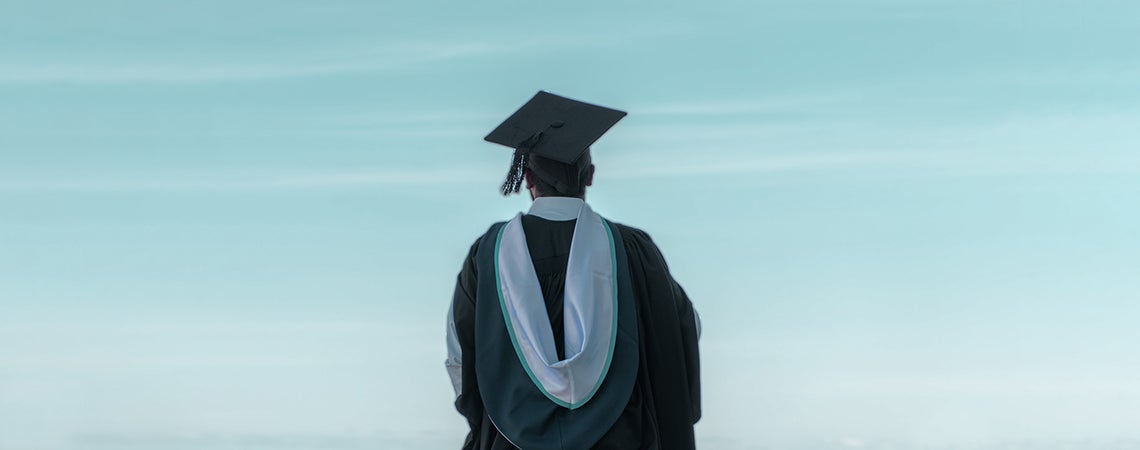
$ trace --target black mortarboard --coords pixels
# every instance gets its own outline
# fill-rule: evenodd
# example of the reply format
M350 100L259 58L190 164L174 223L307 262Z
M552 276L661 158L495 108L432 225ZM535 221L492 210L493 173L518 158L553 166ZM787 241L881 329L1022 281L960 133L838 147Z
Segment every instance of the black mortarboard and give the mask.
M565 164L575 164L594 142L625 116L625 112L573 100L546 92L540 91L517 111L488 135L485 140L515 149L514 161L502 190L504 195L517 192L530 154L541 156ZM543 180L554 184L555 180Z

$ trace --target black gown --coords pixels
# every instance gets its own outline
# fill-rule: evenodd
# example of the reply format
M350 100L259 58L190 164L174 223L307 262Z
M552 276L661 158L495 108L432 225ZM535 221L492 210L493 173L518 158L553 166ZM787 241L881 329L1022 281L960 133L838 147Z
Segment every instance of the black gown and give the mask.
M697 321L690 301L680 285L670 275L663 256L647 234L635 228L618 224L626 252L636 301L640 350L639 368L631 397L616 422L593 448L618 450L651 449L666 450L695 448L693 426L701 416ZM466 419L471 429L462 448L466 450L495 450L516 448L499 433L486 414L478 386L474 362L475 306L478 279L476 257L480 243L478 239L471 248L458 277L452 305L452 313L462 358L462 376L461 391L455 402L456 408ZM568 257L575 221L551 221L526 214L522 222L532 260L541 286L559 358L563 358L563 295Z

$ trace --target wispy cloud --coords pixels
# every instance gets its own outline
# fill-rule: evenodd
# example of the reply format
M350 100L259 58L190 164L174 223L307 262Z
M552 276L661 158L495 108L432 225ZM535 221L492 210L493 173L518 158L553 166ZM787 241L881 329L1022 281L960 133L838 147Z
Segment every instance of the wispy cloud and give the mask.
M877 153L868 152L864 153L849 152L832 154L781 155L755 157L725 157L703 160L666 161L653 165L618 164L624 167L633 167L616 173L612 176L618 179L655 177L685 175L725 175L755 173L793 172L815 170L833 170L879 168L887 169L905 166L909 167L919 164L929 164L939 159L929 154L920 157L914 154L881 152Z
M291 449L295 448L336 450L341 449L407 449L440 448L454 445L460 439L450 430L433 430L417 432L412 431L376 433L245 433L241 434L227 433L187 433L165 434L123 433L80 433L72 436L72 442L84 448L117 449L151 449L174 448L217 449Z
M123 192L142 191L165 192L245 192L397 185L402 186L414 186L441 183L468 183L486 179L487 172L464 168L445 168L441 169L382 169L367 171L358 170L337 172L329 172L265 174L211 173L169 173L164 176L138 173L86 173L79 177L46 174L33 178L22 176L7 176L0 178L0 191L19 192L37 191L60 192Z
M186 84L264 80L400 70L431 63L519 51L526 46L491 42L394 42L350 49L332 49L327 52L312 52L264 57L234 58L229 60L201 58L197 61L170 60L154 57L130 59L112 58L85 60L63 58L45 63L18 63L11 61L0 65L0 84L129 84L133 83Z
M728 176L732 175L824 172L837 173L898 173L906 176L955 177L1039 175L1082 173L1124 174L1135 173L1138 167L1135 158L1123 157L1079 165L1073 162L987 156L971 152L842 152L755 156L723 155L707 158L696 155L665 157L644 155L608 160L599 175L599 180L631 180L688 176ZM85 173L80 176L65 174L43 174L33 177L21 174L0 176L0 192L17 193L53 192L74 193L120 193L143 192L188 193L266 193L316 190L455 185L493 184L498 182L506 166L505 160L502 167L487 165L461 167L358 170L248 174L244 173L184 172L155 175L153 171L142 173Z
M474 167L416 168L336 171L247 174L243 173L171 173L161 176L139 173L86 173L79 177L56 174L43 174L34 178L24 175L0 176L0 191L15 192L130 192L139 191L170 192L257 192L445 184L496 183L505 169L506 161L502 167L482 165ZM687 175L694 176L877 168L908 167L931 160L928 154L922 158L900 153L847 153L837 154L755 156L745 158L723 157L712 159L696 159L664 160L657 164L614 161L613 166L626 168L603 176L612 179L633 179Z
M634 124L606 141L605 146L627 150L604 155L598 179L622 180L683 176L711 176L768 173L831 172L871 172L943 177L1072 174L1135 174L1140 165L1134 152L1126 151L1135 133L1127 126L1136 116L1122 115L1090 118L1040 117L1006 121L982 127L941 127L934 129L897 129L887 126L868 127L858 123L835 122L779 126L747 123L678 125ZM496 183L506 170L506 152L501 161L418 167L414 165L343 169L213 169L185 170L174 167L157 167L134 171L106 169L80 170L8 167L0 173L0 192L263 192L452 184ZM326 125L328 133L345 133L429 135L436 137L449 133L477 136L477 129L423 129L417 125L443 117L485 117L454 111L397 119L389 124L384 115L364 115L337 119ZM1100 136L1097 147L1090 149L1085 136ZM652 144L653 152L638 151L647 141ZM368 129L367 123L376 123L377 130Z
M20 61L10 57L0 63L0 85L71 84L199 84L223 82L239 82L406 70L437 63L515 54L535 50L547 52L551 50L605 45L673 33L678 30L663 28L626 31L621 36L605 35L552 34L529 36L526 40L511 36L494 39L399 41L295 51L291 49L239 49L238 55L228 48L226 53L203 56L201 50L182 56L174 51L144 55L132 58L120 56L115 52L88 54L41 55L37 61Z
M897 377L842 381L830 381L810 384L804 389L813 392L852 394L856 393L883 396L933 394L1000 396L1029 395L1110 395L1131 396L1140 395L1140 385L1122 376L1091 378L1080 378L1053 376L1026 376L1020 378L1008 377L968 377L956 376L934 377Z
M817 114L825 112L824 108L833 107L838 104L848 104L866 99L874 94L864 89L842 89L844 90L816 91L806 93L777 95L749 98L719 98L637 104L630 105L626 108L640 116L678 116L682 117L786 113L795 113L810 111Z

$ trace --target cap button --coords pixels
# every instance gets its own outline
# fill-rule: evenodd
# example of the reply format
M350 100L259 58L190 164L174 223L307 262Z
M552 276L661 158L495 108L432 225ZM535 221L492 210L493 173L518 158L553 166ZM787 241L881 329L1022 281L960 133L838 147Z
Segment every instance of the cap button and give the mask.
M560 128L565 125L563 121L555 121L550 124L551 129L552 128Z

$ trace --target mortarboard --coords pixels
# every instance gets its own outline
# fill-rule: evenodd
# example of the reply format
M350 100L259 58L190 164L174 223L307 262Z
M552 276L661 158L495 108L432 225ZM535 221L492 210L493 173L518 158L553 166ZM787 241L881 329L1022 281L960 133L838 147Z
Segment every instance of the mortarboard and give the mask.
M484 140L515 149L514 161L502 190L504 196L517 192L527 165L528 156L533 154L565 164L575 164L594 142L625 116L625 112L573 100L546 92L540 91L487 136ZM558 180L546 180L545 172L537 169L535 173L549 183L556 185Z

